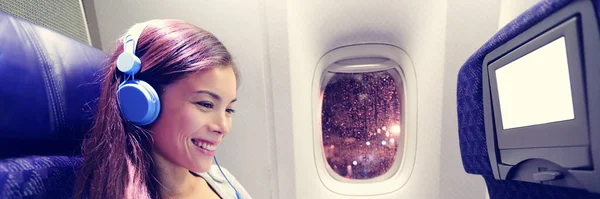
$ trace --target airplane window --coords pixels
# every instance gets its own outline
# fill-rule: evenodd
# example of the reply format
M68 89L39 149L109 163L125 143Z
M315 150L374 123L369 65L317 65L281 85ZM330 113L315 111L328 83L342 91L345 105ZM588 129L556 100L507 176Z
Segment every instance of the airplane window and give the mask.
M362 73L337 73L332 76L324 90L321 115L323 147L328 165L335 173L341 177L360 180L376 178L385 174L394 166L400 165L394 163L404 149L404 128L401 123L403 115L401 107L402 90L397 88L401 80L391 75L392 70Z

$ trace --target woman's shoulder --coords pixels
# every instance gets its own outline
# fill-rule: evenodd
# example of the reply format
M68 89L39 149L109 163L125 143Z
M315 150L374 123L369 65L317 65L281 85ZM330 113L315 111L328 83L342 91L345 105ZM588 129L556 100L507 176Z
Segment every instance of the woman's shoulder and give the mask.
M227 169L223 167L220 167L216 165L212 165L208 172L199 174L207 180L209 184L213 184L213 186L219 186L219 189L227 193L235 194L236 190L242 198L246 199L251 198L245 189L233 174ZM228 190L234 191L232 192L226 190Z

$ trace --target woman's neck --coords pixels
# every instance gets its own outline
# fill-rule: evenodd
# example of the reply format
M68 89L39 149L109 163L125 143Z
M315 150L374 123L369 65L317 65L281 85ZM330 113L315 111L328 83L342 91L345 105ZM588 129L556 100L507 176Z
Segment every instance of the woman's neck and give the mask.
M208 189L211 190L207 183L203 178L196 177L191 174L187 169L174 164L160 155L155 153L154 155L155 163L157 168L159 180L160 184L159 183L160 188L163 198L185 198L189 197L192 198L196 198Z

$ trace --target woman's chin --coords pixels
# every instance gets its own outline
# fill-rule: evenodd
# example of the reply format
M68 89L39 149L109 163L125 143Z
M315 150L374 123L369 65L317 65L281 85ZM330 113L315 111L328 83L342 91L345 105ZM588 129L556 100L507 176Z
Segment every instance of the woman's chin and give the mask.
M201 173L208 172L212 166L212 161L203 161L201 162L197 162L192 166L194 167L189 168L189 170L197 173Z

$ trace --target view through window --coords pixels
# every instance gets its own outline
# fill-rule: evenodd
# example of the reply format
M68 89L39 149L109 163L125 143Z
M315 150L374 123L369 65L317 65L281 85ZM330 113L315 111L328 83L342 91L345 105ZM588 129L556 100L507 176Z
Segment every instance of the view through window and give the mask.
M371 179L382 175L389 171L398 157L397 153L403 153L404 139L402 123L401 103L396 82L402 80L393 78L388 71L366 73L336 73L327 84L324 92L321 117L322 121L322 133L323 145L328 165L336 173L345 178L352 179Z

